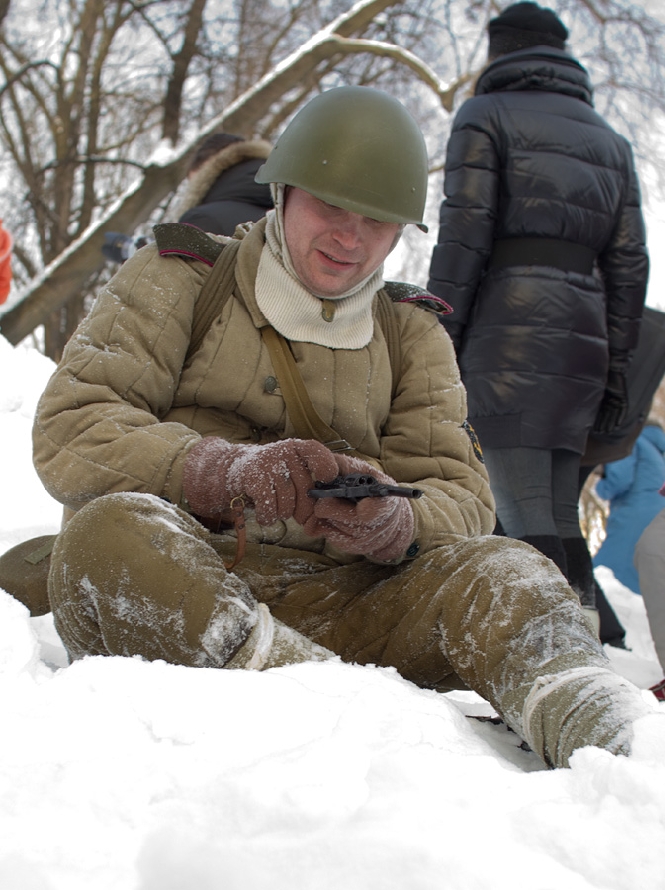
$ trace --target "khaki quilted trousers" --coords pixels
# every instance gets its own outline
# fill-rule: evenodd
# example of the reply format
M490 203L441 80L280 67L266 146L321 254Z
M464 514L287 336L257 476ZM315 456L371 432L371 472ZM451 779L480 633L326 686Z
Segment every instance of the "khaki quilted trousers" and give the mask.
M555 565L525 543L496 536L461 539L397 566L378 565L363 559L342 565L320 554L273 545L249 544L243 561L230 573L222 564L232 556L233 544L210 533L188 514L150 494L118 493L96 499L76 514L57 539L51 559L49 594L56 627L72 659L88 654L137 656L191 666L224 667L244 645L257 621L258 603L265 603L274 617L349 662L395 667L404 678L422 687L441 690L468 686L489 701L507 722L551 766L564 766L575 749L591 743L619 753L629 750L632 721L648 711L638 689L614 674L598 641L582 614L578 600Z

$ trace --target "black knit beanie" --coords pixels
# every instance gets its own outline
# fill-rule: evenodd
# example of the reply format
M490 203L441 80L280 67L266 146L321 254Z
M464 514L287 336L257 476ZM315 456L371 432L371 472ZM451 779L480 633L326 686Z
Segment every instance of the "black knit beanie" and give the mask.
M488 25L490 57L495 57L536 45L546 45L564 49L569 32L554 12L550 9L541 7L533 2L519 2L504 9L500 15L490 20Z

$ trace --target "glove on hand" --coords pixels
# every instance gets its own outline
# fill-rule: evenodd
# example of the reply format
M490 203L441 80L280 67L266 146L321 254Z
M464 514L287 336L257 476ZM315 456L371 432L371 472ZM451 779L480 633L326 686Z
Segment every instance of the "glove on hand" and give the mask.
M313 481L331 482L339 472L338 465L332 453L321 443L311 440L289 439L263 445L249 445L233 444L217 437L206 437L192 448L186 457L183 474L183 487L185 496L193 512L204 517L213 516L228 507L234 497L242 495L254 506L257 521L263 525L269 525L278 520L293 518L302 526L314 511L314 500L306 494L313 486Z
M337 498L323 498L315 500L313 514L303 525L305 533L313 537L324 536L331 545L346 553L363 555L386 562L399 558L412 541L415 525L413 510L408 499L397 496L364 498L355 504L345 499ZM341 475L355 473L372 474L379 482L395 485L395 480L360 459L337 454L335 456Z
M594 425L594 431L603 434L608 434L621 424L627 413L629 401L625 368L609 368L605 391Z

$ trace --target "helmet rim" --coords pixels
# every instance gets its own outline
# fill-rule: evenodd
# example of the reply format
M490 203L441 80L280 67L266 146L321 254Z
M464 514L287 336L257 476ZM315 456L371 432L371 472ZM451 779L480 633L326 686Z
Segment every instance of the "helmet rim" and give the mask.
M319 94L301 109L287 126L255 178L258 183L280 183L299 188L332 205L383 222L414 224L427 232L423 219L427 188L428 162L425 141L419 127L402 103L387 93L368 87L339 87Z

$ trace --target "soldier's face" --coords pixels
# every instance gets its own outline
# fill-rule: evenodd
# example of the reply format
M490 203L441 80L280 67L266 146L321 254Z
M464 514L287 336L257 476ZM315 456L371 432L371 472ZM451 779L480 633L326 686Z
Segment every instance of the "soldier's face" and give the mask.
M396 223L380 222L329 204L298 188L290 187L286 189L284 213L284 234L294 268L302 284L317 296L332 298L344 294L377 269L383 262L399 239L402 226Z

